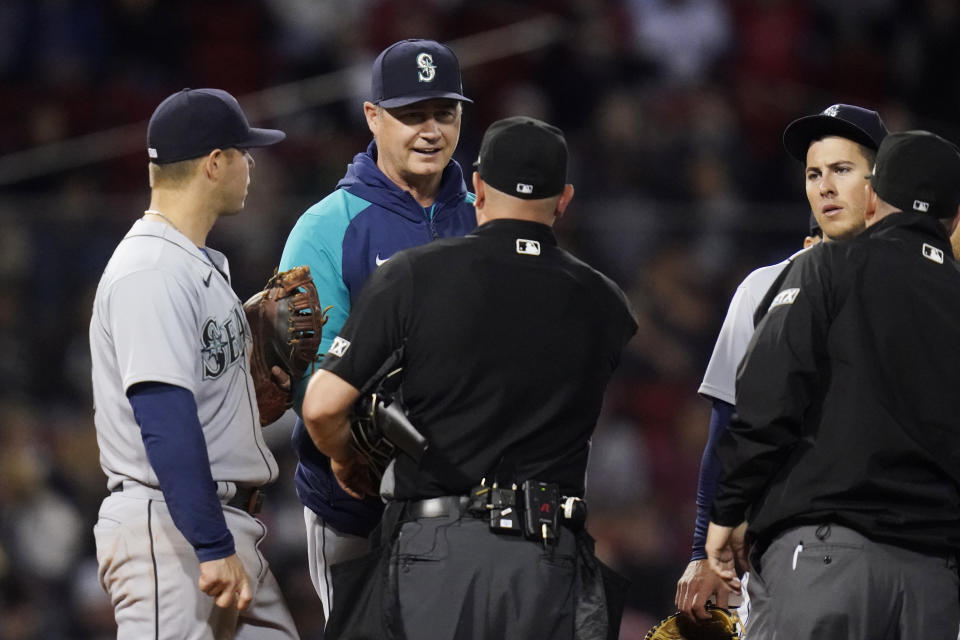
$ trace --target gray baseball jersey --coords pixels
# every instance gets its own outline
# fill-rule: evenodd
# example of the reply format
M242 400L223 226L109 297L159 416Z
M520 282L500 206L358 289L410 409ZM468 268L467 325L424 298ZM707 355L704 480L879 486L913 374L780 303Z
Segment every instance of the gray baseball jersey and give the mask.
M107 265L97 289L90 328L95 420L101 463L111 489L128 479L155 488L159 483L149 461L126 391L134 384L150 381L172 384L193 392L213 474L221 497L232 491L231 483L260 486L276 480L278 466L263 438L248 360L250 333L240 301L229 284L229 266L223 254L207 248L208 259L190 240L167 224L139 219L121 241Z
M770 287L796 254L788 259L776 264L759 268L750 273L739 285L731 301L698 393L712 399L717 399L735 406L735 384L737 368L746 352L754 331L754 313Z

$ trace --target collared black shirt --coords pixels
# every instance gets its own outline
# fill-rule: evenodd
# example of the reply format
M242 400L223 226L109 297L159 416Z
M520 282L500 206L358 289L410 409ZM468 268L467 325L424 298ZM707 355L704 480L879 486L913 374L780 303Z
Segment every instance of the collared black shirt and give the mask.
M519 480L530 479L559 483L564 495L582 495L589 445L605 388L636 325L624 294L612 281L558 247L551 229L539 223L500 219L485 224L466 237L440 240L395 254L372 275L322 366L361 389L392 354L402 349L403 382L402 395L412 423L426 436L430 446L420 465L401 453L396 462L396 498L407 499L466 493L508 456Z
M755 334L738 372L736 416L718 449L724 471L714 505L712 521L729 527L747 519L751 534L768 543L780 531L795 525L833 522L856 529L871 539L918 549L947 550L960 548L960 417L955 396L960 388L960 270L940 222L926 215L901 212L888 216L851 241L822 244L799 256Z

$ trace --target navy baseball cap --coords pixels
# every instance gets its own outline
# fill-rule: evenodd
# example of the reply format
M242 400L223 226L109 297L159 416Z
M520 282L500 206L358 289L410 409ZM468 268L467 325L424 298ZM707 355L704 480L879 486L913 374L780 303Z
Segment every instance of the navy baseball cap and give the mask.
M786 128L783 134L783 144L790 155L801 162L805 162L807 151L812 141L828 136L839 136L856 142L874 150L878 149L888 132L878 112L860 107L846 104L836 104L827 108L819 114L803 117L793 121Z
M490 125L483 137L478 159L474 164L482 179L497 190L520 199L543 199L561 194L566 184L568 151L563 132L558 128L533 118L520 116L500 120Z
M150 118L147 130L147 148L150 161L159 164L167 164L204 156L215 149L264 147L279 142L287 136L281 130L251 128L236 98L221 89L204 88L199 89L184 89L168 97L160 103Z
M880 145L873 174L870 178L871 185L880 198L903 211L914 211L927 214L937 218L953 218L957 213L960 202L960 152L952 143L930 132L918 130L891 134Z
M471 103L463 94L460 65L456 56L450 48L433 40L407 39L393 44L382 51L373 63L372 72L372 102L385 108L394 108L433 98L446 98Z

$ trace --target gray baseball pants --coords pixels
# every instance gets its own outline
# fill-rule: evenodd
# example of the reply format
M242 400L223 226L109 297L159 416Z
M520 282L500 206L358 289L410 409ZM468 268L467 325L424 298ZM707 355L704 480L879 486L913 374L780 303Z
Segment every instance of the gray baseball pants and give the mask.
M955 554L928 554L870 540L856 531L834 524L793 528L778 536L760 557L759 570L752 568L748 585L750 612L744 632L744 640L910 640L956 640L960 618L960 581Z

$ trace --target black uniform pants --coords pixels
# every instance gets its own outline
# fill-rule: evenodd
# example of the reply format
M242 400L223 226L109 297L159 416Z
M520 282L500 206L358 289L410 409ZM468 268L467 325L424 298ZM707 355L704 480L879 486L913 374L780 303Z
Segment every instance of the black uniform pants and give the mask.
M526 640L561 640L574 637L575 590L577 543L572 532L563 529L556 543L547 546L515 535L491 533L487 521L466 516L425 518L402 524L391 554L391 577L395 579L399 605L399 622L406 638L421 640L460 640L486 638L522 638Z

